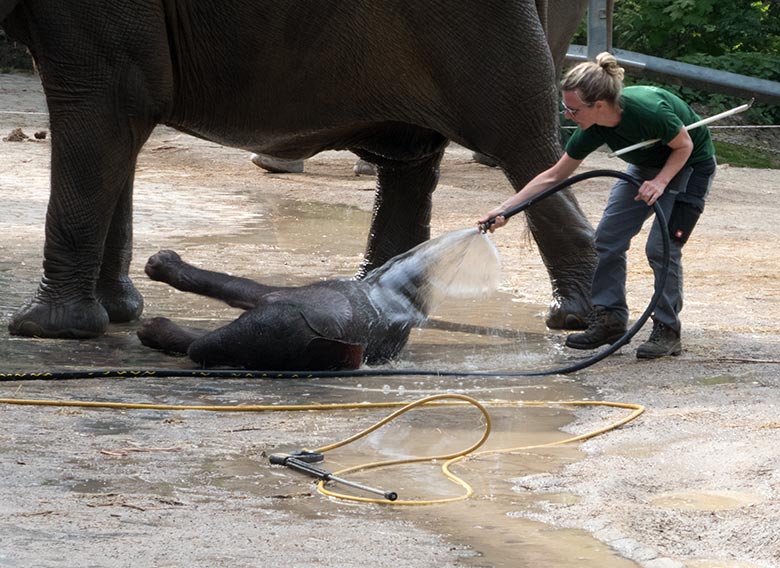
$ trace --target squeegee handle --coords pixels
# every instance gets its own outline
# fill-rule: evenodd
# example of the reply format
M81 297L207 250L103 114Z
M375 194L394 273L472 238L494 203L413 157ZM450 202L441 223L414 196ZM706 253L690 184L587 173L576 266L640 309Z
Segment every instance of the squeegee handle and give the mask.
M685 130L688 131L738 113L743 112L752 106L754 99L749 102L734 108L698 121L684 127ZM653 139L637 143L613 152L607 154L608 157L616 157L634 150L652 145L660 141L660 139Z

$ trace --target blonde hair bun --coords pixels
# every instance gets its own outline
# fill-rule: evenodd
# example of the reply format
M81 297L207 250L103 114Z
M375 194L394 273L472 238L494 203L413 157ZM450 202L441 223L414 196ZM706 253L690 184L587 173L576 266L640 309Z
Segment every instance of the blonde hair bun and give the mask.
M618 104L623 85L624 69L618 65L617 61L613 55L607 52L598 54L595 61L588 61L580 63L570 70L564 77L561 86L563 91L576 91L582 101L589 106L599 100L604 100L612 104Z
M603 52L598 54L595 61L607 74L622 81L624 77L624 69L620 67L615 57L610 52Z

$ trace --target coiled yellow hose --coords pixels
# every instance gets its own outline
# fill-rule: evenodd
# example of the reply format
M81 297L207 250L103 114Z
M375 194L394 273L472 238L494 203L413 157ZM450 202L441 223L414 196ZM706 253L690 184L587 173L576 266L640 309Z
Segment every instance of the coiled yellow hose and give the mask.
M0 398L0 404L43 406L120 409L136 409L176 411L191 410L222 412L326 411L362 409L399 408L397 410L368 428L342 441L312 450L317 453L324 453L344 446L366 436L405 413L421 406L475 406L485 418L485 426L481 438L469 447L453 453L368 463L339 470L334 475L413 463L443 461L441 471L449 480L463 488L464 494L455 497L427 500L397 500L391 502L383 499L362 497L335 492L327 488L324 481L318 482L318 491L329 497L359 502L398 505L424 505L446 503L464 500L474 494L474 489L464 480L452 473L451 466L465 459L494 454L501 454L569 444L591 438L615 429L635 419L643 413L645 408L638 404L601 401L499 401L480 402L470 396L454 393L443 393L408 402L349 403L293 405L179 405L140 403ZM605 406L632 410L629 415L604 427L587 433L550 443L476 452L488 439L493 424L487 406L543 407L564 406Z

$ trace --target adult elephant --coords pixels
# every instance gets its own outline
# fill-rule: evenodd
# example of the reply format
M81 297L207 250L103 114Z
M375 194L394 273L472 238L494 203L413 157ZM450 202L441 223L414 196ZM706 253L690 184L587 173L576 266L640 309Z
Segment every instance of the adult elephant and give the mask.
M304 159L326 149L349 149L377 168L376 205L360 275L429 238L432 195L446 144L451 140L496 159L516 189L559 157L554 64L542 26L546 3L529 0L410 2L403 0L316 0L300 2L249 0L135 0L0 0L0 20L7 33L28 46L38 66L49 108L52 139L51 194L47 216L42 280L35 296L12 317L9 328L14 335L81 338L102 335L110 321L129 321L141 315L144 301L128 277L132 246L132 195L137 154L156 125L162 123L197 136L286 159ZM593 264L592 230L570 195L561 192L528 212L529 222L551 277L555 297L547 324L562 328L588 310L588 292Z

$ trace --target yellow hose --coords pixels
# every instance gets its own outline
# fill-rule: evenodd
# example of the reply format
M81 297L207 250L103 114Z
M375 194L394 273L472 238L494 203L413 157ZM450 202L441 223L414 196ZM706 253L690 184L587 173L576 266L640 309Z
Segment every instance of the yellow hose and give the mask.
M424 505L455 502L469 498L475 490L464 480L452 473L451 466L469 457L474 458L487 455L508 453L569 444L591 438L615 429L635 419L644 412L645 408L639 404L598 401L500 401L480 402L468 396L455 393L445 393L431 396L411 402L351 403L292 405L178 405L137 403L32 399L0 398L0 404L92 408L165 410L174 411L187 410L231 412L328 411L336 410L394 408L398 409L380 421L347 439L313 450L318 453L324 453L344 446L368 435L406 412L422 406L459 406L470 405L476 407L485 418L485 429L480 439L464 450L443 455L427 456L368 463L343 469L332 473L338 476L345 473L415 463L440 461L445 460L441 467L444 476L464 489L464 494L455 497L429 500L398 500L391 502L383 499L362 497L335 492L325 487L325 481L318 482L318 490L326 496L358 502L400 505ZM632 411L629 415L602 428L555 442L511 448L477 451L488 439L492 426L492 422L486 406L546 407L555 406L604 406L627 409Z

